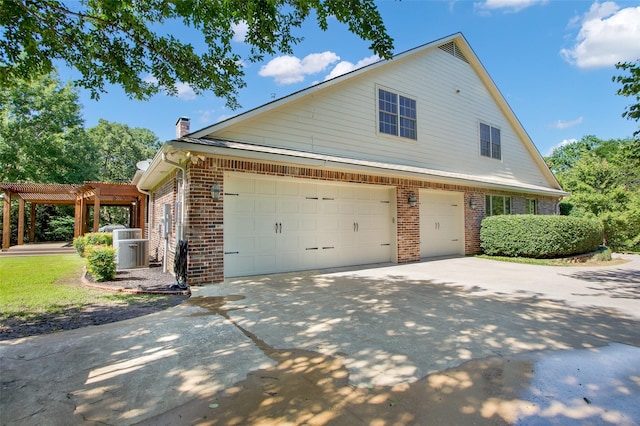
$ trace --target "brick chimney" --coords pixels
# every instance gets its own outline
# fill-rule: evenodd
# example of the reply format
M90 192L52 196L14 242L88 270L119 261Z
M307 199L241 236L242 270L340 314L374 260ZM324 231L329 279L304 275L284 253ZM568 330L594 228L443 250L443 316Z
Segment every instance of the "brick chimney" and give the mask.
M176 123L176 138L180 138L190 133L190 118L186 117L180 117Z

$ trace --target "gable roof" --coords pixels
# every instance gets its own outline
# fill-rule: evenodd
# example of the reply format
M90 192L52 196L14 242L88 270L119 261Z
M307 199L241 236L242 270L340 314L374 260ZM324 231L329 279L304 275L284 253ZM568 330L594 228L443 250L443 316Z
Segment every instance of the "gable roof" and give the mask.
M420 54L432 48L439 47L444 50L469 64L484 85L499 108L515 131L520 140L551 187L545 189L545 193L563 196L568 194L562 190L554 175L549 169L526 131L467 41L461 33L456 33L449 36L419 46L396 55L391 60L381 60L332 79L316 84L227 119L193 132L178 140L169 142L171 146L177 148L179 140L188 144L203 145L210 145L210 141L217 138L209 136L231 126L236 125L271 110L288 104L363 74L367 73L408 57ZM229 145L230 141L225 141L227 150L235 149L240 150L239 145ZM397 169L403 167L398 165L392 165L386 169ZM490 183L477 177L471 181L479 181L483 183ZM297 158L308 157L305 153L300 152ZM147 173L152 173L155 167L150 167ZM140 183L144 185L146 180L144 175ZM360 161L351 158L351 163ZM266 151L263 149L255 149L254 151ZM205 139L199 144L198 139Z

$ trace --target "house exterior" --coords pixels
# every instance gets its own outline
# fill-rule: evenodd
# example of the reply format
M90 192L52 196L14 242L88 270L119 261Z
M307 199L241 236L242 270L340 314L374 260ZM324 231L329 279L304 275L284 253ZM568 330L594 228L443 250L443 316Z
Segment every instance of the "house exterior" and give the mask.
M480 251L479 229L482 219L489 214L556 214L560 197L567 195L549 170L535 146L461 33L454 34L306 89L190 134L188 118L177 121L179 138L166 142L137 182L138 188L149 193L149 228L151 254L171 264L177 239L189 240L188 283L194 285L219 282L228 277L385 262L407 263L434 256L472 254Z

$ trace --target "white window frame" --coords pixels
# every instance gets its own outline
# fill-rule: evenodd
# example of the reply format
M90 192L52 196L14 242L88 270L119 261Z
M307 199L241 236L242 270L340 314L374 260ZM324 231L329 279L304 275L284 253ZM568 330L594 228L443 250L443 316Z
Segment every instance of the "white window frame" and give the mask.
M478 128L480 144L480 155L483 157L495 159L501 161L502 159L502 145L501 141L502 139L501 130L499 127L491 125L485 122L480 121ZM483 134L483 125L488 129L489 140L484 139ZM483 151L483 144L484 142L488 143L488 151L486 154L484 149ZM493 139L498 139L497 142Z
M407 140L417 140L418 137L417 132L417 100L400 92L381 86L376 86L376 93L377 133L382 135L393 136ZM393 108L389 108L389 110L381 109L381 103L386 101L381 98L382 91L394 98L390 103ZM403 99L414 104L407 109L413 112L413 117L402 113L403 110L407 111L406 107L402 105ZM393 131L386 131L381 128L386 124L390 126L394 127ZM381 119L383 115L393 119L393 123ZM403 122L413 123L413 129L407 126L403 126ZM407 129L408 135L403 133L403 129Z
M525 213L528 214L538 214L538 200L534 198L526 198L525 201Z

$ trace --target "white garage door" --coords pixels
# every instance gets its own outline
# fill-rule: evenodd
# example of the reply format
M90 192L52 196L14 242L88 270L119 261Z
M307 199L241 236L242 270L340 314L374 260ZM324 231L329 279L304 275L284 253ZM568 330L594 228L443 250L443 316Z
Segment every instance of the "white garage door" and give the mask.
M420 191L420 235L421 257L427 257L464 254L464 197L462 193L435 191Z
M383 262L391 261L392 252L391 189L364 185L338 185L303 181L294 179L261 177L245 174L230 173L225 175L224 200L224 270L227 277Z

